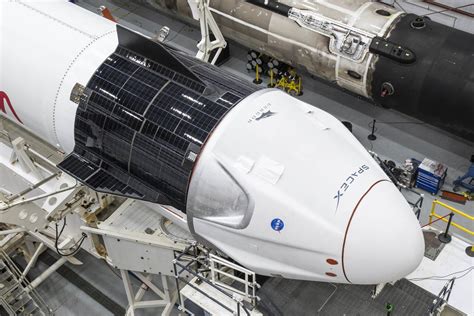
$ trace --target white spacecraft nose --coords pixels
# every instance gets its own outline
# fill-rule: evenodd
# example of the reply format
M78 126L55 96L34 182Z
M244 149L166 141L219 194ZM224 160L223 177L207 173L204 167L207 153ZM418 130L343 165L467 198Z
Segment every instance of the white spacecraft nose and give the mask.
M352 217L347 227L343 249L343 262L344 274L348 281L358 284L377 284L401 279L417 268L424 256L424 241L422 232L419 224L410 207L391 182L384 180L376 183L363 195L353 210Z

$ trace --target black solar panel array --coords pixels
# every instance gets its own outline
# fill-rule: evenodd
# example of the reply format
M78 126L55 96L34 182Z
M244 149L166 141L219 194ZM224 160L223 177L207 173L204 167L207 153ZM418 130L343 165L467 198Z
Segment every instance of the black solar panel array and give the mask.
M154 47L157 56L166 56L166 60L151 60L138 53L121 46L101 65L89 82L77 110L75 126L75 150L58 166L80 181L98 191L161 203L169 204L185 211L187 187L194 163L201 148L210 133L229 110L243 98L256 91L255 87L222 71L216 67L205 64L190 57L183 56L184 63L180 63L178 58L169 63L169 56L181 56L154 42L152 46L147 42L148 47ZM177 72L166 66L171 64L178 68ZM193 76L185 75L192 69ZM127 36L139 36L128 33Z

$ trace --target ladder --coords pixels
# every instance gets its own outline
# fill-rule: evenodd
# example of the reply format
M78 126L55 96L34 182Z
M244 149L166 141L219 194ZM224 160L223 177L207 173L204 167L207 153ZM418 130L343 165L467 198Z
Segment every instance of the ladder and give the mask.
M29 283L25 278L21 281L19 281L21 274L19 270L7 254L2 250L0 250L0 313L2 316L5 314L11 316L11 315L28 316L43 316L52 315L44 302L36 291L29 289Z
M173 262L175 274L176 284L178 290L179 310L191 315L198 311L207 315L218 316L224 315L237 316L260 316L263 314L257 310L256 305L260 299L256 294L256 290L260 287L256 281L256 276L254 272L200 248L195 244L188 246L182 253L176 252ZM181 288L180 284L185 284Z

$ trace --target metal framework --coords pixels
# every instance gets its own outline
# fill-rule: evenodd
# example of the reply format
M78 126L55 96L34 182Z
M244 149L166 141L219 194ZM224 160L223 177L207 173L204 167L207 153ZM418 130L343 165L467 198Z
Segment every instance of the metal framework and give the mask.
M8 255L4 251L0 249L0 306L2 306L9 315L52 315L52 313L38 293L34 289L35 285L29 282Z
M213 254L209 254L210 278L212 283L224 289L231 291L240 295L254 306L255 306L258 300L258 296L256 294L256 290L260 287L256 280L256 273L231 262ZM232 282L232 286L222 281L225 277ZM239 271L244 276L237 276L232 272ZM241 286L245 290L238 290ZM237 283L237 287L234 283Z
M201 39L197 46L199 50L196 56L199 59L212 64L216 63L223 49L226 49L227 43L220 30L209 8L209 0L188 0L188 3L191 8L194 19L200 21ZM215 54L210 62L209 60L215 50ZM214 37L214 39L211 39L211 32Z
M163 290L160 290L152 281L153 275L151 274L146 275L141 273L124 270L120 270L127 297L128 303L129 304L127 309L126 316L134 316L137 309L150 309L164 307L161 315L165 316L170 314L176 302L177 298L176 292L171 291L168 285L168 277L164 275L161 275L161 279ZM138 290L135 294L130 278L130 273L137 277L143 285ZM147 290L150 290L161 299L156 300L142 300Z
M440 315L442 311L447 304L449 300L455 281L456 278L454 277L447 282L440 292L430 308L429 313L430 316L436 315Z
M255 277L255 273L216 255L203 252L195 244L189 246L186 250L180 253L175 253L174 267L176 283L179 295L179 310L192 314L187 308L185 303L186 299L191 300L211 315L217 314L242 315L262 315L254 308L260 299L255 293L256 289L260 287L256 281ZM194 277L191 281L183 277L184 271L190 274ZM184 287L180 287L180 281L184 283ZM244 275L240 278L238 275ZM233 309L232 304L235 304Z

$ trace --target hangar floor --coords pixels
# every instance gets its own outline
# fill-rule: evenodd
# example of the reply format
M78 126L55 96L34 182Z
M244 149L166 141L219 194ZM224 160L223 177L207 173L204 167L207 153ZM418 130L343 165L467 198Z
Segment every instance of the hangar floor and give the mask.
M404 280L386 287L376 300L370 300L370 287L334 285L310 282L271 280L266 282L262 290L262 296L269 302L265 309L270 314L294 315L299 314L340 315L385 315L384 304L389 301L395 305L394 315L418 315L440 290L449 278L445 277L436 280L431 276L444 276L473 266L473 261L464 254L465 247L473 242L472 236L453 230L457 236L452 243L446 245L435 262L425 257L421 267L407 278L418 280L414 283ZM421 160L426 157L446 164L449 168L446 189L452 190L451 182L466 171L470 164L468 159L473 152L474 145L459 139L440 130L397 112L376 107L365 99L343 92L334 85L312 78L307 74L303 76L304 90L303 100L331 113L340 119L352 122L354 134L366 148L373 150L383 157L401 164L407 157ZM40 290L57 315L98 315L123 314L126 299L120 278L104 264L85 254L81 254L80 258L85 264L81 267L67 267L41 285ZM105 4L120 23L151 36L157 34L163 24L171 28L167 41L169 44L191 53L196 51L195 46L200 36L197 29L127 1L76 0L84 8L96 12L98 7ZM473 297L474 279L472 272L457 280L450 301L454 307L470 315L474 315ZM251 74L246 73L246 49L231 42L231 58L222 67L244 78L251 79ZM427 222L433 196L425 193L425 201L420 220L423 224ZM376 134L378 138L372 142L366 138L370 133L369 125L375 117L378 121ZM465 205L454 205L458 208L472 215L474 211L474 202L469 202ZM461 218L455 218L457 222L466 226L471 224ZM142 310L138 315L157 314ZM48 259L43 257L42 266L46 267ZM443 229L445 224L440 224L439 228ZM78 277L79 273L83 282Z

